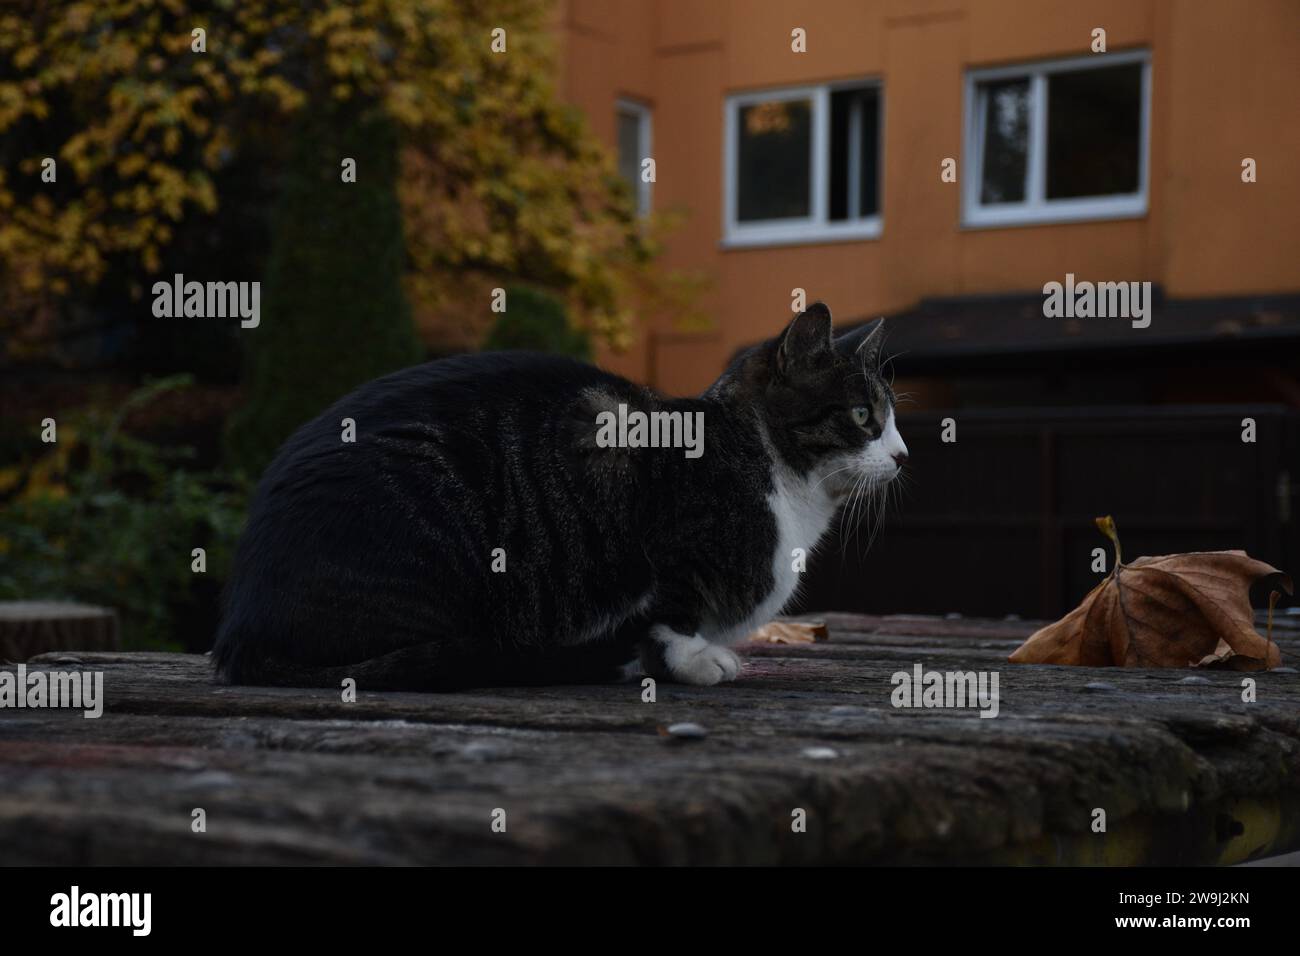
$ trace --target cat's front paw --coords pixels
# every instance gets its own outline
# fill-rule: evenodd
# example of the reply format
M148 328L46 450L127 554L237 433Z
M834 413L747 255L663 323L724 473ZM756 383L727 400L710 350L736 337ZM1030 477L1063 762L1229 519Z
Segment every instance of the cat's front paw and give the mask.
M742 668L742 661L736 653L724 646L711 643L697 636L690 640L668 648L666 660L672 678L682 683L701 686L707 686L736 679Z

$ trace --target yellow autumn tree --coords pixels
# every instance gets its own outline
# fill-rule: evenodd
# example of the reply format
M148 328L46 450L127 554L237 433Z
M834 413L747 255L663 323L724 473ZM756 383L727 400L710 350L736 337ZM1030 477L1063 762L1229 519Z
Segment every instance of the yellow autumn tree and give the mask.
M638 220L609 158L575 111L557 100L548 30L549 4L540 0L349 0L327 4L264 0L19 0L0 6L0 317L27 326L99 286L109 274L141 277L135 294L158 274L166 251L182 233L200 231L236 187L224 175L249 149L280 163L290 154L276 138L306 111L337 105L383 115L400 143L398 187L407 262L406 294L416 312L438 310L460 295L466 275L507 275L543 284L564 294L585 326L615 346L626 340L633 300L672 292L649 268L657 249L654 231Z

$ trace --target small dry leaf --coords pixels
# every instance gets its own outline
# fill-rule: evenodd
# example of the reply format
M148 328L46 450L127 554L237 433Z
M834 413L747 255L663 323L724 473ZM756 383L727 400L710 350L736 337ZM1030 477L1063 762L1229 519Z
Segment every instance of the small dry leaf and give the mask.
M828 640L829 635L827 625L822 622L773 621L759 628L750 634L746 640L757 643L788 644L802 644Z
M1030 636L1008 659L1014 663L1043 663L1087 666L1173 667L1218 666L1241 670L1277 667L1281 661L1277 646L1256 632L1249 595L1252 584L1264 580L1271 589L1293 592L1290 578L1270 565L1249 557L1242 551L1202 552L1141 558L1124 565L1114 523L1110 516L1096 519L1098 527L1112 540L1116 547L1115 566L1109 577L1092 590L1072 613Z

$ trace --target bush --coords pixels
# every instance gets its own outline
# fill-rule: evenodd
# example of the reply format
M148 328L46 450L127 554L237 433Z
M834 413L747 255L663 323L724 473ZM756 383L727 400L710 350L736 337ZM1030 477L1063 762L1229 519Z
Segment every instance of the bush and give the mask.
M199 649L209 645L219 589L229 572L248 497L246 483L214 473L189 471L180 466L192 456L188 448L163 448L128 435L121 430L125 417L161 392L189 384L184 376L159 381L135 393L118 410L88 409L58 425L58 441L47 455L0 474L0 495L9 499L0 513L0 600L75 600L115 607L120 614L124 644L128 649ZM206 574L191 571L193 548L206 549ZM202 633L187 633L183 623L202 621Z
M228 462L251 475L259 474L285 439L295 430L359 384L421 360L421 349L401 286L405 255L400 211L394 188L397 167L395 131L385 119L363 119L344 107L306 110L294 133L294 155L284 176L272 226L271 247L262 297L260 326L246 331L249 390L247 402L230 420L226 440ZM356 159L357 182L341 182L341 157Z
M563 303L552 295L524 286L507 286L506 291L506 308L491 330L484 344L485 350L527 350L566 355L586 361L591 360L591 344L588 336L580 330L572 327Z

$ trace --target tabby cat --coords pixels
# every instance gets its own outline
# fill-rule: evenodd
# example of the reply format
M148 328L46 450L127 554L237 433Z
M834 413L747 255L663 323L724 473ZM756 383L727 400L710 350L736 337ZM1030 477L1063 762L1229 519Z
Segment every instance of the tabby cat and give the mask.
M734 679L743 665L728 646L779 612L797 590L794 549L812 552L852 493L877 491L899 474L908 453L894 421L894 394L878 372L883 321L834 337L830 311L819 302L794 318L779 336L747 350L698 398L668 398L585 363L532 353L488 353L442 360L397 372L360 387L291 436L261 479L240 545L213 656L219 677L231 683L337 687L350 676L361 689L445 690L489 684L590 682L616 679L636 665L652 676L701 686ZM683 441L682 422L703 424L695 448L648 447L626 428L606 428L616 413L624 424L638 414L663 426L662 437ZM345 417L355 421L355 442L340 440Z

